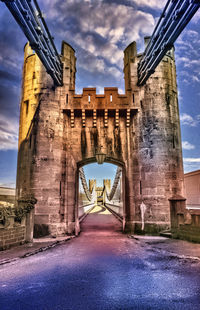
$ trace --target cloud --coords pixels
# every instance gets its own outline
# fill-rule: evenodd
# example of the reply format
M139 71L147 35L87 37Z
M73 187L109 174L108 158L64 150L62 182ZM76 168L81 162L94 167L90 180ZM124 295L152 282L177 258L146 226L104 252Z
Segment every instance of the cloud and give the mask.
M178 70L180 70L181 82L183 81L184 83L188 85L192 85L198 83L199 85L200 81L200 62L199 58L200 46L200 33L194 29L190 29L186 28L181 34L176 42L177 49L176 50L176 62L178 66ZM197 26L195 26L196 30Z
M191 21L194 23L198 23L200 19L200 12L199 9L193 17Z
M131 6L115 3L108 1L84 1L80 0L68 1L61 1L52 1L49 9L47 5L43 3L44 9L48 11L47 19L50 26L54 25L54 36L64 39L74 46L77 51L78 56L84 52L91 53L96 57L100 57L107 61L107 65L111 64L120 67L122 70L123 56L123 49L134 40L141 41L141 36L150 35L155 25L155 21L153 15L139 9L137 10Z
M97 87L96 93L99 94L104 94L104 87L98 86L100 87Z
M6 183L4 182L0 182L0 187L16 188L14 187L16 187L16 183L14 182L10 182L12 181Z
M184 170L185 173L193 171L198 170L200 169L200 158L183 158Z
M4 14L1 16L0 31L0 66L7 69L11 72L15 74L18 74L18 70L21 70L21 67L23 59L23 45L25 44L26 40L26 39L18 25L14 22L15 23L15 27L13 27L13 18L9 11L6 9Z
M193 82L195 82L200 83L200 78L197 77L199 76L193 75L191 77Z
M180 115L180 120L182 125L187 125L193 127L197 126L198 122L198 120L194 119L191 115L184 113ZM198 116L197 117L198 119Z
M136 5L143 7L150 7L152 9L160 9L164 8L165 2L158 0L132 0Z
M17 84L12 83L7 80L4 79L4 80L0 78L0 114L5 116L6 117L12 116L17 118L19 114L20 90L20 83L15 83Z
M117 86L122 89L124 85L123 72L123 50L133 41L137 41L139 50L143 49L143 37L151 34L155 25L155 20L153 15L149 12L145 12L143 8L136 8L131 1L126 1L94 0L90 1L76 0L61 1L61 0L49 0L45 1L41 1L41 7L42 11L46 12L46 20L51 33L52 33L59 51L59 41L64 40L68 42L76 51L77 63L76 88L80 91L80 87L86 87L92 84L97 87Z
M197 158L183 158L184 170L184 172L189 172L193 171L198 170L200 169L200 158L196 157Z
M140 8L136 9L137 5L133 6L137 1L131 3L131 1L118 2L107 0L92 0L94 1L72 0L65 1L59 0L41 0L40 5L41 9L45 16L50 32L54 36L56 45L60 51L60 41L65 40L75 48L77 59L77 88L80 88L79 82L86 87L91 83L92 75L96 74L95 83L97 87L110 86L119 86L121 89L124 85L123 74L123 51L133 40L138 42L139 50L143 45L143 37L151 34L155 25L155 20L153 15L144 11L143 7L151 5L155 8L161 7L158 1L139 1ZM0 100L2 100L1 106L5 109L14 104L14 100L8 104L7 95L7 90L13 79L18 85L18 93L20 88L20 81L22 69L23 55L23 46L26 40L20 29L7 9L1 10L0 39L0 68L1 66L0 78L4 85L0 90ZM84 77L87 73L88 78ZM16 105L15 111L18 109Z
M3 80L7 80L13 82L14 80L14 82L18 81L19 77L17 75L7 71L8 70L0 70L0 78L1 82Z
M182 148L186 150L190 150L195 149L195 146L190 143L187 141L182 141Z
M182 64L183 63L184 67L186 63L187 65L190 61L191 60L187 57L185 57L177 55L176 59L176 63L178 64Z
M200 163L200 158L183 158L183 161L187 163Z
M9 150L17 150L18 146L18 119L8 118L2 115L0 115L0 150L6 151Z
M12 118L17 118L19 114L19 102L22 71L23 57L23 46L26 40L25 36L22 33L21 29L17 25L12 16L8 10L2 2L0 9L1 13L0 32L0 113L2 117L7 117L12 116ZM5 146L7 137L1 131L1 142L0 149L4 148L4 144Z

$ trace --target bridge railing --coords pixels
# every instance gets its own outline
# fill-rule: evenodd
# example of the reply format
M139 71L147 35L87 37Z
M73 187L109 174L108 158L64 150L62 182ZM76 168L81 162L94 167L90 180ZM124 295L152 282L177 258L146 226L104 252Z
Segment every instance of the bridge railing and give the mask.
M122 186L121 182L122 176L122 171L121 167L118 167L113 184L113 185L110 191L108 189L105 185L104 188L104 202L105 206L109 209L110 212L117 216L120 221L124 220L123 219L123 207L122 194L122 190L121 186Z
M123 218L123 210L122 193L121 189L122 169L121 167L118 167L116 173L113 184L111 190L108 189L108 183L105 183L102 192L100 196L101 200L101 204L102 203L113 213L118 216L118 217L121 221ZM83 190L82 192L79 192L78 216L80 220L81 219L88 213L89 213L94 206L98 203L99 197L97 197L96 184L96 182L93 183L93 187L91 191L89 190L86 179L83 167L82 166L79 170L79 175L81 182Z
M83 168L80 168L79 171L79 175L81 182L83 190L83 192L79 192L79 197L78 202L79 200L78 207L78 214L79 220L82 220L86 214L88 214L94 207L97 201L95 186L93 186L92 191L91 193L88 187L85 175Z

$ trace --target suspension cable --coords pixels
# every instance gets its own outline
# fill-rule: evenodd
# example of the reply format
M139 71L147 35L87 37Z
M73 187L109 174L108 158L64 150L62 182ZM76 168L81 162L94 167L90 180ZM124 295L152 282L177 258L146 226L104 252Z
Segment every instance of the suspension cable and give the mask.
M121 177L122 169L121 167L118 167L116 172L114 182L111 190L109 194L107 191L106 186L104 187L106 192L106 195L109 201L111 201L113 198L115 194L120 178Z

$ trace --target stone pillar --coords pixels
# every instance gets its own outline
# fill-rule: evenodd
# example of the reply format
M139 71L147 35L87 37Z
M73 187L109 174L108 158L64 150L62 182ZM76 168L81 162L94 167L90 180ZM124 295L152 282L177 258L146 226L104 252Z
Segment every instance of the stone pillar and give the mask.
M25 241L28 242L33 242L33 238L34 222L34 210L29 210L31 211L27 213L26 216L25 227L26 225L25 232L26 230L25 235L26 233L25 237Z
M22 198L18 200L18 208L21 208L21 211L23 211L23 215L21 221L21 225L24 225L25 227L25 241L28 242L33 242L34 221L34 207L37 202L38 201L34 198Z

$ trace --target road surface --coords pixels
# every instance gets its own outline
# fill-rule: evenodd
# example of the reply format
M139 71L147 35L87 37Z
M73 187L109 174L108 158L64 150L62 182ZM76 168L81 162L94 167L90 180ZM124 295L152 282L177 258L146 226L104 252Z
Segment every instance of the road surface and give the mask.
M170 309L193 310L200 309L200 261L172 255L155 246L165 241L161 239L152 238L150 243L130 238L121 233L121 225L115 217L102 207L96 207L85 219L82 225L82 231L79 237L45 252L40 253L0 267L0 310L61 310L65 309L82 310L88 309L95 310L115 310L142 309L163 310Z

